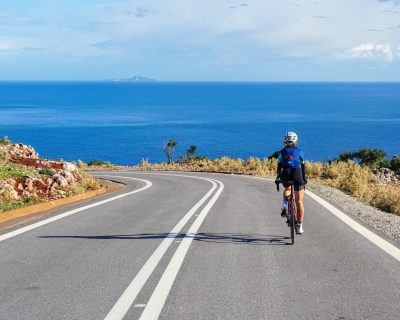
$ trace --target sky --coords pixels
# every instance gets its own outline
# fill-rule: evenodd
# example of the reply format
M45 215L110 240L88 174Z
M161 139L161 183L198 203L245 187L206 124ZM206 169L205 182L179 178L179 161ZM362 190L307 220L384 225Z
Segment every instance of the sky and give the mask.
M15 0L0 2L0 80L101 80L139 75L163 81L400 81L400 0L64 0Z

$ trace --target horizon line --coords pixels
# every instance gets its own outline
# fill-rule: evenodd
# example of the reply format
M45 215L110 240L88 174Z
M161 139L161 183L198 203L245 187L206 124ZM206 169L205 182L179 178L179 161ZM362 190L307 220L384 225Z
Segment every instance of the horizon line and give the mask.
M127 84L125 83L134 84L143 84L166 83L348 83L385 84L400 84L400 80L376 81L354 80L164 80L142 81L123 81L125 80L118 81L106 79L104 80L53 80L14 80L0 79L0 83L9 82L34 82L41 83L39 82L56 83L104 83Z

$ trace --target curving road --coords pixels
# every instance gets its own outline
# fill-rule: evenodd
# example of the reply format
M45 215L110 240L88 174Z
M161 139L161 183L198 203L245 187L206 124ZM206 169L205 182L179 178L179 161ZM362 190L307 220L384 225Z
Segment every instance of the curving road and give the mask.
M288 245L289 232L279 214L280 197L271 181L240 176L201 174L131 173L112 172L99 174L125 183L129 186L120 192L65 209L15 230L0 232L0 319L186 319L400 319L400 262L398 245L393 245L358 225L336 215L310 197L305 197L306 217L304 235L297 237L295 246Z

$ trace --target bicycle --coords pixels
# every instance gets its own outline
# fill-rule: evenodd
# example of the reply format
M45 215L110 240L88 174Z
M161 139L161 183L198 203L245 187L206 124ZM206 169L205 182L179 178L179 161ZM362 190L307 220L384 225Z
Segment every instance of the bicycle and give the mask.
M295 233L298 234L298 225L299 223L297 217L297 209L295 199L294 185L294 181L288 181L289 186L290 185L291 189L291 193L289 198L286 212L287 218L287 223L290 228L291 242L292 246L294 243ZM279 191L279 186L280 182L276 181L275 181L277 188L278 193Z

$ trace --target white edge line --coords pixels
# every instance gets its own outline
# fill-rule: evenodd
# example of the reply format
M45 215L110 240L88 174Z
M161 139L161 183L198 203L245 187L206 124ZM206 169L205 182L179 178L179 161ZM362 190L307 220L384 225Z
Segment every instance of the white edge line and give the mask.
M211 182L212 183L212 187L185 215L170 232L153 253L143 266L139 272L131 282L105 318L105 320L121 320L129 310L137 296L140 292L144 285L155 269L169 247L173 242L178 234L194 214L201 206L210 197L217 187L217 184L212 180L207 178L193 177L199 179ZM191 177L186 175L183 177Z
M330 204L314 193L307 189L305 194L321 205L343 222L349 226L363 236L368 240L390 255L397 260L400 261L400 249L393 245L376 234L372 231L365 227L360 224L340 210ZM261 180L274 181L273 179L262 177L243 175L232 175L235 176ZM230 176L225 174L217 173L217 175Z
M139 320L154 320L158 319L170 291L187 253L195 235L209 212L221 194L224 188L224 184L218 180L214 180L219 183L220 187L213 197L202 210L199 215L193 223L188 231L189 237L185 237L174 254L161 278L151 296Z
M382 238L347 215L343 212L320 197L308 189L305 194L311 198L322 206L334 215L339 219L361 235L391 256L400 262L400 249L390 243ZM266 178L260 177L246 176L242 176L245 177L264 180L273 181L273 179Z
M338 209L314 193L307 190L308 196L314 200L327 209L338 218L353 229L387 253L399 261L400 261L400 249L391 244L387 241L383 239L373 232L360 224Z
M77 213L88 209L93 208L124 197L149 189L153 185L150 181L142 179L129 177L122 177L120 178L124 178L141 181L145 183L145 186L139 189L122 194L88 205L72 210L38 222L18 229L2 235L0 235L0 242L24 233L37 228L56 221ZM107 177L119 177L121 176L111 176L107 175ZM101 176L106 176L105 174Z

